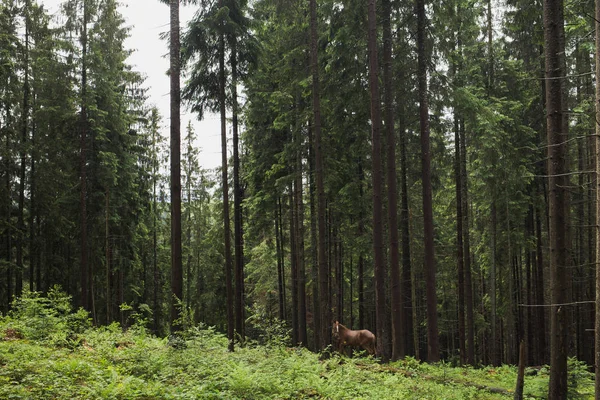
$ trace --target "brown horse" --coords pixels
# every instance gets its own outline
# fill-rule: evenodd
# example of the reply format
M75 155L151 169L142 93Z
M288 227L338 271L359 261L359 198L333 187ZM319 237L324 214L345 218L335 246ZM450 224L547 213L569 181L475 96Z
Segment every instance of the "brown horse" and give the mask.
M338 321L335 321L332 331L333 337L338 341L338 350L340 354L344 354L344 350L345 346L359 346L368 351L369 354L374 355L376 354L376 339L374 334L368 330L365 329L361 330L352 330L339 323Z

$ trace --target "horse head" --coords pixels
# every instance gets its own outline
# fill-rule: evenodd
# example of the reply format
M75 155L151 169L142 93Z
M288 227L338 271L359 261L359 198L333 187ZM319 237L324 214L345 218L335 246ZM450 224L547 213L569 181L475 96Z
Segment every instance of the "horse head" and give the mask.
M340 322L336 321L333 323L332 330L332 335L335 340L339 339L340 331L339 323Z

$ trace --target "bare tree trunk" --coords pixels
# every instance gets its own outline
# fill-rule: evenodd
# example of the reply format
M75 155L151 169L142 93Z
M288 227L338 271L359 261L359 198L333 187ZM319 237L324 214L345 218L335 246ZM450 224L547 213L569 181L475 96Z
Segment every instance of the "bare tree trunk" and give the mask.
M277 201L275 213L275 225L276 247L277 258L278 276L279 307L279 317L283 322L286 318L285 311L284 270L283 252L282 239L280 232L279 197Z
M220 32L219 43L219 83L220 87L219 96L219 101L221 128L222 166L223 208L225 266L224 264L225 271L227 302L227 328L229 343L228 347L230 352L234 350L234 299L233 286L232 267L233 263L231 251L231 233L230 222L229 199L228 168L226 126L226 96L225 89L226 85L225 68L225 45L224 32ZM223 5L223 0L220 0L220 4Z
M292 319L291 323L292 329L292 343L295 347L298 343L298 292L298 263L297 240L297 233L296 226L297 222L296 218L297 212L295 200L295 189L292 181L289 185L289 209L290 249L291 271L290 275L291 283L291 287L292 307L291 311Z
M525 356L525 345L524 340L520 342L519 350L518 371L516 387L514 393L513 400L523 400L524 378L524 372L526 363Z
M308 127L309 137L309 164L310 218L311 266L312 287L313 291L312 295L313 299L314 345L314 350L318 349L320 345L321 324L319 300L319 269L317 253L317 220L315 200L315 163L313 139L313 130L311 126Z
M110 252L109 229L109 214L110 196L110 192L108 188L106 188L105 197L105 261L106 273L105 277L106 291L106 320L108 325L112 322L110 309L111 307L111 288L110 281L111 271Z
M306 316L307 312L306 299L306 275L304 255L304 205L302 197L303 196L302 179L301 166L302 162L299 161L300 166L300 171L295 184L296 188L297 218L297 243L298 263L297 267L298 273L297 281L298 285L298 340L303 346L307 347L307 331Z
M365 329L366 308L365 303L365 298L364 291L365 293L364 276L364 267L365 261L363 252L360 248L358 257L357 276L358 318L358 325L360 329ZM364 177L364 173L361 159L358 162L358 174L359 196L361 203L364 196L364 190L363 185ZM359 211L358 232L358 237L362 238L365 232L364 223L364 213L362 207Z
M382 180L383 176L381 155L382 151L381 136L381 121L380 100L378 76L377 36L376 19L376 0L368 0L368 38L369 60L369 84L371 96L372 151L373 170L372 174L373 188L373 239L374 261L375 299L377 354L386 362L389 358L387 351L388 335L385 324L385 309L386 305L385 286L385 270L383 250L382 190Z
M491 213L491 233L490 238L491 242L490 279L490 289L491 325L491 344L490 348L492 365L500 365L501 361L498 349L497 314L497 292L496 285L497 281L496 277L497 273L496 271L497 235L497 208L496 203L495 188L492 188Z
M22 294L23 286L23 276L24 264L23 260L25 228L24 215L26 170L29 123L30 96L29 73L29 20L30 4L26 0L24 9L25 17L24 81L23 88L23 105L21 123L20 161L21 161L20 172L18 210L17 235L16 263L15 284L15 294L18 298Z
M463 240L464 248L463 252L464 260L464 274L466 313L466 317L465 322L466 326L467 352L467 363L471 365L475 365L475 343L474 320L474 297L472 279L470 241L469 206L468 193L467 155L466 138L466 134L463 122L460 126L461 134L460 133L461 152L461 187L462 193L461 198L463 205L462 215L463 219Z
M401 180L401 209L400 216L402 256L402 287L401 291L402 297L402 306L404 310L404 315L405 351L406 355L415 355L415 347L414 343L415 337L413 330L413 301L412 296L413 288L411 258L410 243L410 238L408 192L406 150L406 137L407 133L404 124L404 119L400 117L400 130L401 134L400 141L400 158Z
M595 96L596 103L595 118L596 122L595 126L596 140L595 156L596 168L596 225L600 225L600 85L597 83L600 82L600 0L596 0L595 5L595 39L596 51L595 58L596 64L595 68L596 82L597 82ZM595 345L595 398L600 399L600 230L596 229L596 269L595 292L595 337L594 341Z
M244 298L245 294L244 285L244 260L243 237L242 214L242 188L240 182L240 168L239 145L238 122L237 78L238 74L237 67L237 42L234 34L232 35L231 46L231 66L232 82L231 86L232 100L233 155L234 195L234 214L235 268L235 317L236 333L239 339L243 341L245 336L245 305Z
M568 291L567 270L568 266L566 229L569 224L565 210L568 180L564 177L567 170L566 158L567 154L566 136L563 109L563 87L564 71L562 67L561 56L565 46L561 46L561 34L563 23L563 0L544 0L544 26L546 93L548 149L549 203L550 243L551 297L551 366L549 390L549 400L564 399L567 395L568 314L563 305L568 301Z
M387 180L389 235L390 272L392 319L392 361L404 357L406 353L404 340L405 332L403 324L404 319L404 308L402 302L402 288L400 275L397 198L396 149L394 131L393 99L392 60L391 7L390 0L382 0L383 14L382 22L383 32L383 56L385 120L387 151Z
M458 331L459 341L460 361L461 365L465 363L467 354L466 349L465 318L465 294L463 244L463 217L462 213L463 209L462 194L461 163L460 132L459 120L455 110L454 120L455 138L455 170L456 192L456 211L457 231L456 235L457 247L457 263L458 285Z
M324 172L321 137L321 121L317 43L317 7L316 0L310 0L310 59L312 78L313 118L315 161L315 170L317 191L318 239L319 286L321 340L319 348L323 349L328 345L329 341L330 316L331 314L328 289L329 285L328 277L327 254L326 237L325 214L326 210L324 184Z
M170 0L170 103L170 115L171 189L171 303L170 323L172 332L179 330L175 323L180 318L180 310L177 302L183 300L182 248L181 235L181 196L180 133L180 45L179 0Z
M429 113L427 89L427 69L425 43L425 27L426 23L425 0L416 0L417 16L418 75L419 87L420 117L421 135L423 198L424 228L425 273L427 305L428 351L428 362L436 362L440 360L437 314L436 271L434 248L433 215L432 206L431 169L431 161L429 133Z
M31 154L30 187L30 205L29 228L30 233L29 238L30 257L29 278L29 287L30 291L36 290L35 282L35 274L39 266L39 262L40 256L37 248L37 244L35 224L36 218L39 220L36 204L36 180L36 166L37 152L35 140L36 128L35 122L32 120L31 133ZM40 291L39 283L36 289ZM35 103L35 95L33 100Z
M535 291L536 305L541 306L545 304L544 293L545 278L544 277L544 264L543 257L542 236L541 207L537 207L536 218L536 252ZM545 307L537 307L536 318L536 325L538 334L536 336L537 349L536 364L539 365L547 363L546 322L546 314Z
M7 312L11 306L13 291L12 292L13 277L12 254L12 232L11 228L12 224L11 220L12 218L12 206L11 201L7 201L6 214L6 228L5 232L6 254L7 267L6 270L6 308ZM6 155L5 164L6 182L5 180L7 197L12 198L12 182L10 170L11 162L10 153L11 155L9 135L6 135ZM6 112L6 125L10 125L10 109L8 104L5 104Z
M158 168L157 140L158 132L158 112L155 108L152 113L152 150L153 155L152 176L153 189L152 200L152 228L153 254L152 258L153 276L153 329L155 334L159 335L159 330L161 314L160 310L159 299L160 275L158 267L158 257L157 250L158 246L157 229L158 229L157 224L158 213L157 208L157 196L156 192Z
M81 288L81 306L85 309L91 311L91 305L89 301L89 285L90 281L88 259L87 226L87 175L87 109L86 105L87 99L87 26L88 19L87 10L87 2L83 0L83 22L81 38L82 49L81 68L81 102L80 125L81 132L80 139L80 234L81 260L80 274L81 280L80 284Z

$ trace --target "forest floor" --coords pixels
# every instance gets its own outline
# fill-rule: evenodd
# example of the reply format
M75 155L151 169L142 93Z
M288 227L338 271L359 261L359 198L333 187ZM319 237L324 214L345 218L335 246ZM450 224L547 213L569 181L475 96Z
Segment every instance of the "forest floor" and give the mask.
M175 348L166 341L135 330L124 332L116 325L107 328L89 329L71 343L41 342L20 338L15 331L5 330L0 345L0 399L274 399L511 399L517 374L515 367L483 368L455 368L444 364L430 365L411 359L382 365L369 358L350 358L335 356L326 360L319 360L318 356L304 349L253 345L228 353L226 338L210 330L198 331ZM547 370L525 378L525 399L545 398L548 380ZM589 377L578 378L578 388L572 387L573 398L593 398L593 384Z
M48 304L39 305L34 301L21 307L19 312L0 318L0 399L458 399L512 399L516 380L516 366L469 368L453 367L445 363L431 365L409 358L394 363L382 364L369 357L341 357L337 354L325 360L303 348L290 348L274 339L268 344L251 343L230 353L227 348L227 339L213 329L188 328L177 343L150 335L144 328L134 327L124 332L118 324L98 328L87 326L85 314L48 311ZM593 399L593 377L582 363L570 361L569 399ZM525 399L542 399L547 397L548 368L527 370L524 387Z

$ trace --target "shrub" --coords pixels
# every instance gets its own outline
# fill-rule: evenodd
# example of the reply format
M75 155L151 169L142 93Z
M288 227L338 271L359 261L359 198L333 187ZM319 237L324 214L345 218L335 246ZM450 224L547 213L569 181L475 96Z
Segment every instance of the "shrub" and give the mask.
M38 292L24 291L21 297L17 298L13 301L11 312L5 317L0 319L0 331L4 338L19 338L40 341L49 341L58 345L68 345L74 340L76 335L91 327L91 320L88 313L82 309L72 312L71 297L61 290L59 286L53 286L45 296Z

